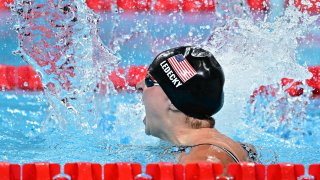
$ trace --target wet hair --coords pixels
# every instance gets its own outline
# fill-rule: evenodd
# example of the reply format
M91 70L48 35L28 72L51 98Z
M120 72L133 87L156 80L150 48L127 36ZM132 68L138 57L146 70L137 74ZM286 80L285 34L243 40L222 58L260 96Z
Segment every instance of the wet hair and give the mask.
M191 117L186 115L185 123L189 125L192 129L207 128L214 128L215 124L215 119L213 117L209 117L205 119L200 119ZM179 112L184 113L179 110L174 108L169 108L169 110L175 112ZM170 104L174 106L172 103Z
M193 129L208 128L214 128L215 124L215 119L212 117L210 117L206 119L201 119L193 118L189 116L186 116L185 122Z

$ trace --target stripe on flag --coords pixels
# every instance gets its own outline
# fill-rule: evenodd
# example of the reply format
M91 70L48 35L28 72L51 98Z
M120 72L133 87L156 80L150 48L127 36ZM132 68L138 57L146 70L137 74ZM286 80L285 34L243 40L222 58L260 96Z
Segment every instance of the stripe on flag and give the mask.
M181 54L179 54L169 58L168 61L173 68L176 73L183 82L185 82L187 81L195 75L196 75L196 71L194 69L189 63L185 57Z

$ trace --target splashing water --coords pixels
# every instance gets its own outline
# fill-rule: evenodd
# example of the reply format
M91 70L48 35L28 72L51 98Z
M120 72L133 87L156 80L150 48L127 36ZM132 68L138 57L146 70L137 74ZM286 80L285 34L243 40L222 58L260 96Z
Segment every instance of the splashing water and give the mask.
M298 40L305 37L308 33L317 28L315 25L318 16L310 16L307 14L299 12L295 7L290 6L285 10L284 15L278 18L273 22L269 22L266 17L265 21L256 21L252 18L233 18L227 21L225 26L216 28L205 45L208 50L212 51L222 66L226 75L226 84L225 88L226 94L226 104L236 104L243 108L248 98L253 90L261 85L265 85L272 84L279 81L282 77L288 77L303 80L311 76L306 67L297 64L296 51L299 45ZM235 101L234 97L235 93L239 97ZM235 116L236 120L238 116Z
M17 112L10 109L5 110L4 119L8 121L8 126L4 126L2 139L6 140L7 144L0 152L3 159L8 159L12 162L20 162L37 161L56 161L61 163L71 161L90 161L102 163L116 161L138 161L142 163L152 162L161 153L163 148L159 149L144 144L158 142L153 139L141 141L142 121L136 121L141 118L142 104L134 105L126 99L132 99L137 102L136 96L126 95L119 95L112 99L113 89L106 79L107 75L114 69L118 62L117 58L105 47L99 37L97 28L98 16L88 9L84 2L74 1L16 1L12 9L16 16L18 21L15 27L18 33L19 47L15 53L19 55L40 73L45 89L44 96L39 96L48 100L41 102L50 104L47 112L37 114L37 118L29 115L28 119L32 119L31 124L27 126L22 123L10 123L17 120L26 121L20 115L22 111ZM98 91L97 85L106 86L106 96ZM137 131L125 131L128 127L133 128L137 126ZM19 125L23 127L19 133L14 133ZM17 156L19 149L24 149L23 155ZM129 143L140 144L144 142L141 146L131 146ZM132 112L135 107L140 113ZM136 149L147 149L141 152ZM48 119L42 115L48 114ZM7 118L6 114L13 114ZM11 116L20 117L10 119ZM7 155L8 151L13 152ZM127 117L129 113L133 115ZM59 156L64 153L64 157ZM138 131L141 135L137 136Z
M103 45L97 34L97 27L98 18L83 2L73 1L30 1L23 0L16 1L12 9L17 16L18 22L16 25L19 39L19 47L16 53L23 57L23 59L32 65L41 75L43 83L51 105L54 112L54 120L58 120L60 125L70 121L79 122L83 128L90 129L97 126L97 113L94 105L96 88L98 83L110 70L113 65L117 62L117 58L110 53Z
M302 96L294 98L284 93L284 89L280 88L275 82L280 82L281 77L287 77L299 80L304 80L310 78L311 76L306 67L297 63L297 50L299 47L299 40L303 39L311 32L319 29L317 22L320 16L311 16L306 13L300 12L291 4L284 12L282 16L269 21L266 15L263 21L258 21L248 18L233 18L227 21L225 26L219 27L214 30L207 43L206 48L214 53L216 57L222 66L226 75L225 96L225 105L223 110L218 115L221 122L221 129L230 134L238 134L239 139L252 142L258 146L264 157L260 157L264 163L273 163L279 161L291 161L309 163L318 161L313 157L312 152L318 152L317 148L312 147L320 145L314 140L319 138L319 131L316 127L319 122L319 118L314 114L319 113L317 100L310 100L311 89L307 87L303 87L307 92ZM274 88L279 89L275 93L275 97L270 97L266 95L258 97L259 100L253 103L247 100L253 90L261 85L268 85L272 83ZM305 148L311 149L309 154L302 157L298 154L306 151ZM288 156L280 157L277 155L280 151ZM293 147L297 150L292 151ZM253 130L248 132L248 129Z
M316 22L319 16L312 16L300 12L292 5L286 8L282 16L268 19L268 14L262 14L262 20L258 20L248 12L241 1L227 1L219 3L216 14L202 15L187 15L180 12L164 15L163 20L151 19L155 14L143 14L143 19L129 19L130 23L125 24L127 16L122 17L121 13L110 14L114 24L111 29L112 35L107 49L100 38L97 28L98 24L98 15L89 10L84 2L68 0L62 1L35 1L17 0L12 8L18 20L16 25L19 41L19 46L16 52L39 72L45 85L45 95L48 100L50 114L48 120L36 128L48 131L37 142L42 148L54 148L48 154L59 160L56 154L59 149L76 149L66 144L76 140L94 142L89 148L82 151L74 151L71 155L80 160L83 153L98 154L94 159L100 162L104 153L119 153L121 157L112 159L118 161L125 157L121 148L114 150L110 144L121 144L130 149L130 144L152 144L159 141L144 137L142 123L137 123L143 116L143 110L139 95L128 94L111 97L112 89L110 83L106 82L109 91L106 96L97 94L97 84L113 70L118 61L111 51L120 54L127 50L127 54L121 57L122 63L127 59L135 61L126 64L136 63L142 59L148 59L165 49L175 46L189 44L202 45L213 53L222 66L226 75L225 94L225 106L217 115L217 125L219 129L237 139L256 143L262 153L262 161L266 163L282 160L278 155L277 150L284 152L292 147L299 149L298 142L307 141L306 136L294 135L297 123L279 123L278 113L284 109L293 109L306 114L300 117L311 115L307 109L310 102L307 96L302 96L293 100L281 93L272 99L264 98L262 103L266 108L257 105L259 100L253 105L247 102L252 91L261 85L273 84L283 77L289 77L302 80L310 76L306 68L297 63L296 51L299 46L299 40L304 38L310 32L319 28ZM209 20L198 27L192 26L188 29L187 23L196 18ZM159 150L152 149L152 156L148 152L144 152L148 158L140 161L155 160ZM298 157L299 151L294 151L293 155L299 162L307 162L311 155L304 158ZM51 129L56 124L65 128L67 132L61 133ZM85 130L76 131L67 124L72 124ZM137 51L140 45L141 51L148 51L144 57ZM133 49L126 50L126 45L133 42ZM98 132L91 136L84 137L83 133ZM283 140L291 140L286 147L283 147ZM289 115L295 118L294 110L288 110ZM51 145L47 147L41 146L43 141ZM41 160L43 154L39 153L36 160ZM132 18L141 17L138 12ZM156 33L160 33L160 37L154 37ZM130 151L130 155L134 158L135 154ZM253 106L259 109L252 111ZM78 142L85 146L86 142ZM251 133L252 127L257 128ZM311 133L317 133L312 128ZM289 137L288 132L293 132ZM131 27L125 28L131 23Z
M316 139L319 139L320 132L316 128L320 122L319 117L315 114L319 113L319 99L313 99L310 95L312 90L305 86L302 87L308 92L300 96L296 97L291 97L286 93L284 93L285 89L276 84L271 85L267 87L267 91L277 94L276 96L264 93L255 97L253 102L252 102L247 105L246 118L244 121L252 127L263 129L267 133L275 135L284 140L290 141L291 143L308 145L312 143L314 147L320 145ZM263 116L263 122L261 119Z

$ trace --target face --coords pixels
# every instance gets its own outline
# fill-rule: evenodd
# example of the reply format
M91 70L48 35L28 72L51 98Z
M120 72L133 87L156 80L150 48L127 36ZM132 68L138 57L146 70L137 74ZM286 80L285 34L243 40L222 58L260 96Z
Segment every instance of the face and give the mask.
M168 113L168 108L169 100L166 95L161 88L151 76L147 75L146 78L138 83L137 88L142 91L143 95L143 103L145 107L146 116L144 119L145 129L145 133L148 135L152 135L158 137L160 137L162 132L165 127L165 119L167 119Z

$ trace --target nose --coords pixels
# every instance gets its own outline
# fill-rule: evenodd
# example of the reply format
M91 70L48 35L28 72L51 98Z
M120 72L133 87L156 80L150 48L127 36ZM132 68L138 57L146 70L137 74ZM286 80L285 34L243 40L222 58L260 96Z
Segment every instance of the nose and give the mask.
M139 92L143 92L144 88L146 87L145 84L144 79L141 80L141 81L137 83L136 88L137 91Z

